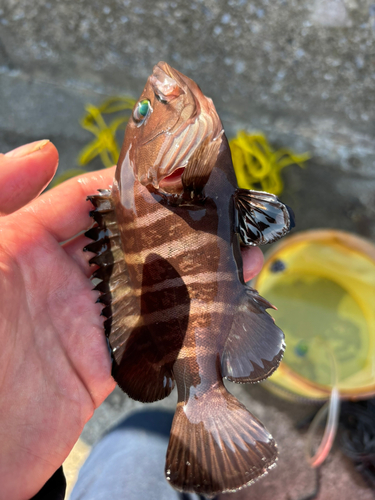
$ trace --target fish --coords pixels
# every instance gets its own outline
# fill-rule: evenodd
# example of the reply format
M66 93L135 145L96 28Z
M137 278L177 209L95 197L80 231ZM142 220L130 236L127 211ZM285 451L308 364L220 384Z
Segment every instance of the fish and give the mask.
M227 139L212 100L204 95L195 82L164 62L159 62L154 68L128 122L112 188L88 197L94 207L91 214L96 224L85 234L94 241L84 248L96 254L89 262L98 266L92 276L102 281L96 286L103 306L104 327L112 357L112 375L121 389L133 399L143 402L162 400L177 386L178 400L166 456L165 475L170 484L179 491L192 492L210 497L223 492L230 492L251 484L274 466L277 458L277 446L269 431L224 387L223 378L236 383L259 382L272 374L279 364L285 349L284 335L265 309L274 307L244 282L241 247L270 243L284 236L294 225L294 213L273 194L238 188Z

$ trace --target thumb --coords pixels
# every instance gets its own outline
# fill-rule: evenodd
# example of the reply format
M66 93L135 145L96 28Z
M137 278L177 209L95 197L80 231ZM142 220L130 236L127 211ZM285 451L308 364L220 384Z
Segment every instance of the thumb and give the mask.
M38 196L51 180L55 174L58 164L58 152L54 145L48 140L43 140L24 145L16 149L5 154L0 154L0 214L3 215L9 214L21 208Z

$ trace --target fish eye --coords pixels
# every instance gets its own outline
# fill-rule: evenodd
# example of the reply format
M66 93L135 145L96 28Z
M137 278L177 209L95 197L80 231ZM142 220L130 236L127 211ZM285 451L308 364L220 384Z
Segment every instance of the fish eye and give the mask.
M152 111L152 108L149 100L148 99L144 99L138 103L133 113L133 118L136 123L141 124Z

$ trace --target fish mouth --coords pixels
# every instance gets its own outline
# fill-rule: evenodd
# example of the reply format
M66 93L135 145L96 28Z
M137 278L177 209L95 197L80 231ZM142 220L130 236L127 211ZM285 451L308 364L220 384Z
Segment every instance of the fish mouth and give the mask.
M186 167L178 167L169 175L160 180L159 184L159 188L168 193L181 194L183 190L182 176Z

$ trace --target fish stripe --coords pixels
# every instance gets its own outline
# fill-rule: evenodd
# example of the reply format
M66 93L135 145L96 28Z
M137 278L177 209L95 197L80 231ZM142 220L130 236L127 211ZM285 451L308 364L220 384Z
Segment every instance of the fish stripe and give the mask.
M202 273L198 273L194 275L189 275L181 276L181 278L178 278L166 280L147 287L143 287L142 291L145 292L160 291L168 288L172 288L180 284L182 279L185 285L188 286L194 284L203 284L225 282L235 281L237 278L232 273L218 272L206 272Z
M190 305L189 310L189 314L190 320L193 320L194 316L198 317L208 313L210 315L215 314L233 314L232 307L233 309L233 304L224 302L214 302L208 303L198 300L193 300ZM186 304L179 304L179 305L160 311L156 311L149 314L142 314L142 319L141 323L147 325L153 324L159 322L166 322L172 319L180 318L186 315ZM133 325L137 323L140 319L140 315L128 315L125 320Z
M125 231L137 230L141 228L145 228L149 229L152 224L158 222L162 220L170 217L174 218L175 214L161 205L159 203L157 210L156 210L150 214L148 214L141 216L134 220L123 223L121 229Z
M233 273L217 272L206 272L204 273L200 273L182 276L178 278L168 279L148 286L144 286L135 288L129 287L126 288L126 294L138 297L145 293L159 292L164 290L178 287L183 283L188 287L192 285L199 285L200 287L205 284L219 285L222 282L233 282L237 280L237 278ZM118 284L118 286L121 290L122 296L124 293L124 289L122 284ZM116 290L116 285L111 288L111 292ZM116 303L116 298L112 301ZM121 296L118 297L121 301Z
M205 282L199 282L196 276L188 277L183 281L179 278L168 280L168 282L159 282L152 286L144 286L135 288L131 288L123 285L111 290L111 299L112 307L116 307L116 304L123 302L125 291L128 300L136 300L139 308L144 300L151 305L154 304L160 309L165 309L169 307L168 305L162 305L168 303L172 298L173 304L175 301L175 294L185 290L190 300L200 300L205 303L209 303L217 298L217 293L219 288L227 289L230 296L233 300L233 295L230 291L232 287L228 288L228 283L234 283L233 277L227 276L228 280L212 280ZM224 286L220 287L221 283ZM186 282L190 282L188 285Z
M170 220L168 224L162 221L158 221L155 223L150 222L149 226L141 228L135 226L134 230L128 233L128 240L126 243L126 248L128 253L138 252L143 249L147 249L151 250L165 243L169 243L171 246L176 244L183 237L189 234L195 244L194 249L197 247L197 235L192 232L190 227L180 218L174 218L174 220ZM205 233L202 230L199 234Z
M204 252L204 246L213 245L217 250L217 236L209 233L201 233L198 238L192 234L188 234L175 240L172 244L168 241L156 247L152 247L152 242L150 241L150 248L142 248L137 251L131 252L126 251L125 258L127 265L142 265L145 261L147 257L152 255L152 260L157 260L158 258L169 259L177 258L184 255L194 248ZM206 256L210 259L210 254Z

